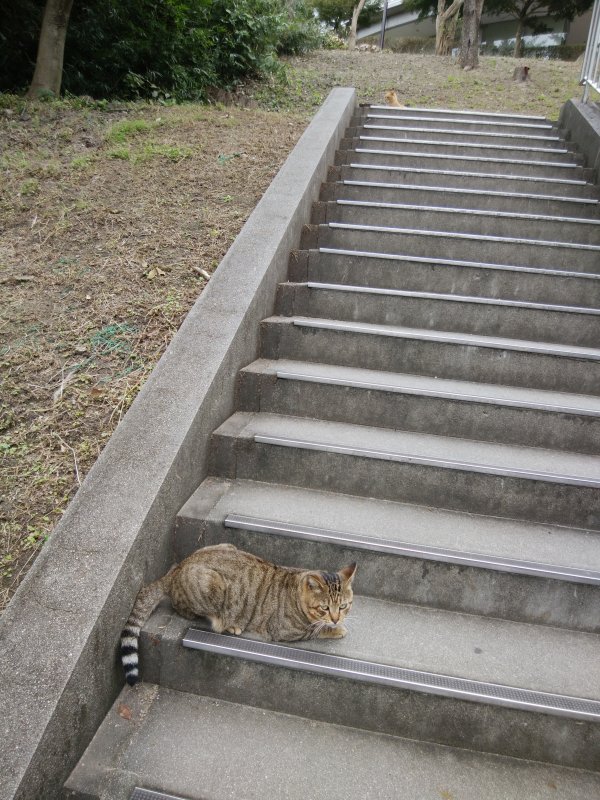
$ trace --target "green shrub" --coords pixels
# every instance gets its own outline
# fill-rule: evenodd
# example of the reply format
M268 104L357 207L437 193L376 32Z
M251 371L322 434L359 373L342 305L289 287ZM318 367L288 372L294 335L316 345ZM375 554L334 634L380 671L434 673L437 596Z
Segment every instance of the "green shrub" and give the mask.
M312 6L304 0L297 0L284 17L278 41L277 48L278 53L285 55L299 55L324 46L325 36L318 21L314 15Z
M73 5L64 54L63 89L65 93L103 98L116 97L125 99L154 98L161 101L206 99L210 88L230 89L246 77L260 77L279 69L277 52L288 53L303 52L320 44L319 29L306 2L299 0L292 14L284 0L109 0L88 0ZM21 91L27 87L33 74L44 0L4 0L0 21L0 91Z

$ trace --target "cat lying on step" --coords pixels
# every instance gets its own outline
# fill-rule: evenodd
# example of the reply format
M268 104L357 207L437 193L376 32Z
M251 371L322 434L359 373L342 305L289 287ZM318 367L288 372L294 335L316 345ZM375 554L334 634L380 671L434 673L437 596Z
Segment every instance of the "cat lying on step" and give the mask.
M342 638L347 632L342 622L351 609L353 595L352 584L356 569L355 562L333 573L295 569L276 565L238 549L233 544L220 544L200 549L171 569L164 577L140 590L121 636L121 656L127 682L132 686L139 680L138 649L140 630L161 600L168 597L175 611L187 619L208 618L214 632L239 635L243 632L255 634L266 640L289 641L323 638Z

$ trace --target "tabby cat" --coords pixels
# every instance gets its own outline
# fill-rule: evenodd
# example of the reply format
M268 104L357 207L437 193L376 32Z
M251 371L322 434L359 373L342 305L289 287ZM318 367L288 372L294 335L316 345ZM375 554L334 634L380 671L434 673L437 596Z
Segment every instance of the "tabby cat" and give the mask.
M164 577L140 590L121 637L121 656L127 682L132 686L139 680L138 649L140 629L161 600L168 596L176 612L188 619L208 617L214 632L239 635L243 632L255 634L266 640L290 641L320 638L342 638L347 632L342 622L352 607L352 584L356 569L355 563L331 573L278 566L249 553L239 550L233 544L220 544L200 549L171 569Z

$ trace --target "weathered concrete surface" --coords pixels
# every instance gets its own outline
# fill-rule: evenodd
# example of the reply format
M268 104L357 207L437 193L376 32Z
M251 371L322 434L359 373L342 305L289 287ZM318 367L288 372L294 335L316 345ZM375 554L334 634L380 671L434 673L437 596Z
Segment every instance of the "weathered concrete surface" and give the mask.
M477 754L316 721L204 697L195 697L149 684L141 684L135 691L125 688L99 733L70 779L68 797L74 800L121 800L137 784L192 798L263 800L305 800L309 798L342 796L347 800L389 800L393 798L460 798L464 800L546 800L551 797L570 800L596 797L600 791L600 776L591 773L503 757ZM117 714L118 701L130 705L133 719L125 720Z
M0 622L0 742L0 799L49 800L60 796L60 787L92 737L123 682L115 663L118 634L142 581L156 576L169 560L169 532L178 510L205 475L207 443L211 432L232 413L236 372L256 357L260 320L272 310L276 284L285 276L290 248L295 247L356 102L354 89L338 89L333 91L272 183L91 472Z
M571 99L562 108L559 120L560 128L565 129L571 141L576 143L585 157L587 166L593 170L593 180L597 180L600 163L600 110L594 105L584 103L575 99Z

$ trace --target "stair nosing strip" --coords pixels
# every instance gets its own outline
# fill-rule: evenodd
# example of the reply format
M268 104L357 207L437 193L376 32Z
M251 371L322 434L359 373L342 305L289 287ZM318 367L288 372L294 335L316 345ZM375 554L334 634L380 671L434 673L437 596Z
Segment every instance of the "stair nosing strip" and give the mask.
M366 123L356 127L362 130L377 130L400 131L423 133L435 133L459 135L474 136L480 136L494 138L500 137L505 138L524 138L543 141L555 141L559 142L563 141L560 136L529 135L528 133L511 133L500 131L500 132L457 130L441 128L420 128L412 126L379 125Z
M419 152L387 150L382 150L367 148L362 148L356 147L351 152L392 156L412 157L423 158L462 161L518 165L521 166L527 165L531 166L550 167L560 169L575 169L581 165L562 162L549 162L514 159L506 159L478 156L474 156L450 154L438 154Z
M526 115L498 112L476 111L471 111L456 109L431 109L423 107L414 107L410 106L402 111L416 112L420 113L422 112L436 114L447 114L481 116L504 117L508 119L526 119L547 122L547 120L544 116L536 115ZM391 110L394 106L375 104L371 104L368 108L378 110Z
M321 282L307 281L305 285L310 289L335 291L352 293L369 294L396 297L409 298L467 303L553 312L600 316L600 309L524 301L508 300L495 298L406 290L393 289L345 284L333 284Z
M351 163L343 166L348 166L352 168L393 171L422 174L446 175L456 177L492 178L497 179L552 183L559 184L585 186L590 185L587 181L583 180L565 179L541 176L527 176L510 174L475 172L469 172L453 170L440 170L403 166L369 164Z
M438 389L429 389L425 387L395 386L389 384L338 378L309 375L301 373L278 369L275 372L277 379L301 381L332 385L340 385L345 387L380 391L452 400L463 402L468 402L519 408L556 413L572 414L596 417L600 416L600 411L572 406L563 406L547 403L536 403L524 400L445 391Z
M518 123L495 121L460 119L444 119L432 117L419 117L418 120L422 122L457 122L461 124L484 125L503 127L513 127L527 129L552 130L554 125L548 124L541 125L537 124ZM404 120L414 120L416 117L399 114L373 114L367 113L364 119L381 119Z
M427 191L445 193L460 193L476 195L507 197L519 199L546 200L563 202L578 203L589 205L598 205L598 201L591 198L574 198L562 196L533 194L529 193L509 192L503 192L490 190L453 187L437 187L425 185L399 184L371 181L348 180L346 179L339 182L343 185L397 189L405 189L415 191Z
M419 211L454 214L466 214L470 215L496 218L519 219L547 222L561 222L599 226L600 219L593 219L552 215L534 214L495 210L428 205L422 205L381 201L358 200L341 198L330 202L346 206Z
M592 273L580 273L557 269L556 270L537 267L495 264L483 262L473 262L462 260L444 259L433 257L416 256L368 251L358 251L341 248L334 248L320 247L317 252L321 253L354 257L376 258L393 261L414 261L420 263L453 266L460 266L470 268L520 272L580 279L600 280L600 274Z
M392 326L388 327L366 323L359 323L339 320L315 319L294 317L289 319L295 327L306 327L366 334L387 336L395 338L413 339L472 347L481 347L493 349L509 350L539 355L574 358L585 360L600 361L600 349L573 347L533 341L521 342L505 339L478 336L473 334L461 334L453 332L413 329L404 329Z
M136 786L133 791L130 797L130 800L186 800L186 798L178 795L168 794L161 791L148 789Z
M600 488L600 479L585 478L546 472L511 468L433 457L366 448L356 446L332 444L301 439L263 434L254 434L253 439L257 443L306 450L339 454L421 466L510 478L586 488Z
M326 227L347 230L366 231L444 238L462 239L495 242L503 244L515 244L589 251L600 251L600 245L533 239L529 239L518 237L505 237L486 234L466 233L414 228L404 228L353 223L325 222Z
M600 702L583 698L536 691L393 666L279 644L213 633L190 627L181 642L184 647L250 660L269 665L277 665L299 670L428 693L437 695L585 720L596 721L600 720Z
M395 555L474 567L478 568L591 585L600 585L600 572L531 561L493 556L472 552L412 543L355 534L347 531L339 531L298 524L287 523L230 512L225 518L223 523L225 528L232 528L340 545L363 550L379 552Z
M471 142L459 142L436 140L428 140L390 137L378 136L359 135L357 138L362 141L385 142L393 142L403 144L433 145L439 147L478 148L483 149L506 150L513 150L526 152L553 153L568 154L570 150L559 148L535 148L518 145L505 145Z

